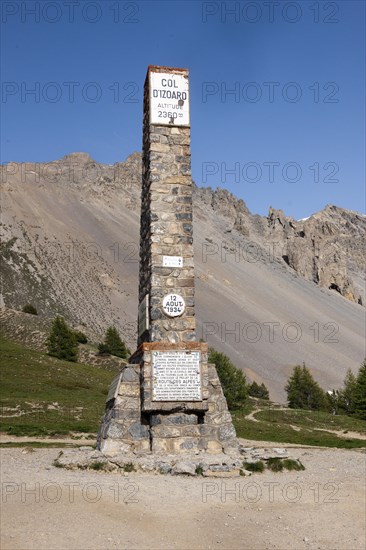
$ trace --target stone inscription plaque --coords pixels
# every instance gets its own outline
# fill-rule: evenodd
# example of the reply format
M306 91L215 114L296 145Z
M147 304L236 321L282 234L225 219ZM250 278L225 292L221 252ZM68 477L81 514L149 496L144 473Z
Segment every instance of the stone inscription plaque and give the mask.
M152 376L153 374L152 397L152 401L202 401L200 365L200 351L152 351Z

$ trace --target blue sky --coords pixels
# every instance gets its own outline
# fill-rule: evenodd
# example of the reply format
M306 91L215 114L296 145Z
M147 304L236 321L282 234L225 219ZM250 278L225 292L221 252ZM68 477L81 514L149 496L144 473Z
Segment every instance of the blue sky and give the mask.
M270 205L296 218L306 217L329 203L365 212L365 3L361 1L316 2L312 1L174 2L63 1L23 2L2 0L2 96L1 161L52 161L74 151L86 151L98 162L111 164L142 148L142 91L147 65L152 64L189 68L191 92L191 145L193 178L198 185L227 188L245 201L252 213L267 214Z

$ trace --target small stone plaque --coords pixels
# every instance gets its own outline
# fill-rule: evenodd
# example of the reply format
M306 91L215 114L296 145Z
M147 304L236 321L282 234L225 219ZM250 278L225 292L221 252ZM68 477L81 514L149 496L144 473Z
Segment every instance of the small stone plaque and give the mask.
M106 402L111 401L109 400L114 399L117 397L119 388L122 378L122 372L121 372L114 378L109 388L109 391L107 397Z
M179 256L163 256L163 267L183 267L183 257Z
M152 373L153 377L152 390L152 401L201 401L202 397L200 363L200 351L152 351Z
M166 315L170 317L177 317L183 314L185 307L185 302L182 296L175 294L168 294L163 299L163 310Z

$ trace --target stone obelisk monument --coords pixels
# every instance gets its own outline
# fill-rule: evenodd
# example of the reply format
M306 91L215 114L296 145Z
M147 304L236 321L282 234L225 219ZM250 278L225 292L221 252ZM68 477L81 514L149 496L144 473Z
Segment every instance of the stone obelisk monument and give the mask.
M195 305L192 210L192 185L190 161L190 103L188 69L149 66L144 89L142 194L141 198L139 299L138 316L138 345L128 364L113 381L107 398L106 409L98 435L98 448L106 454L146 452L172 454L199 451L213 453L229 452L237 447L236 435L215 367L207 362L207 344L195 341Z

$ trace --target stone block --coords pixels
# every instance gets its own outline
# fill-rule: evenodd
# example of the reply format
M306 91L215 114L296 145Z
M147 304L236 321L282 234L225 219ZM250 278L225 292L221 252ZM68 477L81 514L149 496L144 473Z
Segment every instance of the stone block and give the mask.
M229 412L228 411L226 412L218 412L210 414L209 412L207 415L207 419L208 423L216 425L231 423L231 416Z
M180 426L166 425L158 425L151 428L151 433L153 437L167 438L176 437L198 437L200 434L200 430L198 425L184 425Z
M202 473L204 477L225 478L230 478L235 477L240 475L240 469L236 468L233 468L229 471L214 471L210 470L210 469Z
M139 397L140 395L140 388L139 384L133 383L128 383L122 382L120 385L118 392L119 396L130 397Z
M128 432L133 440L137 440L147 438L149 438L149 427L145 425L140 424L139 422L135 422L129 427Z
M104 428L106 429L102 431L102 438L120 439L124 439L126 434L126 429L124 425L113 420Z
M219 440L221 441L225 441L234 439L236 436L236 432L234 427L231 421L226 424L220 426L219 429Z
M150 451L150 439L148 438L143 438L145 439L134 440L133 443L132 448L134 452L149 453Z
M151 449L153 453L160 454L165 454L171 452L171 451L168 444L168 440L163 438L156 438L156 437L152 439L151 445Z
M163 425L157 425L150 428L151 434L153 438L165 438L178 437L181 435L180 430L178 427Z
M164 178L164 184L171 184L178 185L178 184L186 186L190 186L192 185L192 181L190 176L186 175L171 175L173 176L168 176ZM190 190L189 195L191 192Z
M175 452L177 452L177 446L181 452L193 451L194 450L198 449L199 439L200 438L187 437L183 437L185 438L174 439L173 442L178 444L175 447Z
M135 366L126 366L123 371L122 378L123 382L138 382L139 380L139 375L137 371L139 368Z
M199 438L158 438L156 437L152 439L152 452L159 453L177 454L182 453L189 452L194 450L198 450Z
M235 439L230 440L222 442L223 450L224 453L231 456L235 456L242 459L243 457L240 451L238 441L235 436Z
M158 461L155 464L156 467L161 474L167 474L171 473L172 469L172 467L168 462Z
M216 439L212 439L211 437L201 437L199 441L198 448L203 451L208 452L206 453L213 454L222 453L223 447L221 443Z
M196 466L194 463L190 462L184 462L180 461L182 462L177 462L173 469L172 470L172 474L175 475L192 475L192 476L196 475Z
M150 147L151 151L158 152L164 152L169 153L170 151L170 147L168 144L164 144L157 142L153 141L152 143L151 141Z
M185 342L191 342L196 340L196 336L195 332L189 332L191 333L185 332L183 335L182 340Z
M160 414L152 414L150 418L150 422L151 426L154 426L162 424L165 425L195 425L198 423L198 419L197 415L193 414L179 413L173 413L168 415Z
M124 410L129 410L140 411L140 397L125 397L117 396L115 403L117 407L118 407Z
M136 410L130 409L124 409L121 407L116 406L113 410L112 412L112 416L114 420L121 423L125 423L128 425L131 423L140 419L140 411L135 409Z
M132 447L130 443L123 442L119 440L111 439L103 439L100 443L100 450L104 455L112 457L122 453L128 453Z
M199 425L200 431L200 433L202 437L209 437L213 439L218 439L219 428L217 426L206 424L201 424Z
M217 411L217 406L215 402L213 402L209 401L208 405L208 409L209 413L216 413ZM210 395L211 397L211 392Z
M222 452L222 445L219 441L209 439L207 445L207 452L213 454L219 453Z

